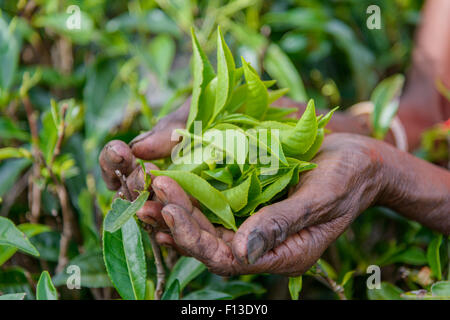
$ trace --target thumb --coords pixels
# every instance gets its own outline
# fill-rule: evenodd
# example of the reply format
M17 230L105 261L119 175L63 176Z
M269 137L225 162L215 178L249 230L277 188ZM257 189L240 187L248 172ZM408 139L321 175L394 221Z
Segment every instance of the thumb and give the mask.
M262 256L270 250L276 247L284 241L291 235L308 226L313 222L308 218L311 212L309 204L296 198L290 198L263 208L247 219L239 228L232 242L232 248L234 256L242 263L253 264Z
M172 139L172 132L177 129L181 129L185 127L189 111L190 103L190 99L186 99L188 100L178 109L160 120L156 125L154 129L138 136L130 142L130 147L134 155L139 158L146 160L150 160L163 158L169 156L173 147L179 142L179 137Z
M173 131L184 127L184 123L178 122L168 122L164 126L159 124L152 130L138 136L130 142L131 151L135 157L146 160L150 160L164 158L170 155L172 148L180 141L177 139L172 139L172 133Z

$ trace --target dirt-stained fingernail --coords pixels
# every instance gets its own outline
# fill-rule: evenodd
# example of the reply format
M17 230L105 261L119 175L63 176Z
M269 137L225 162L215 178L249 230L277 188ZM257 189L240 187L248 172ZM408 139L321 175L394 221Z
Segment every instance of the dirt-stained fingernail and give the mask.
M136 143L137 143L146 138L154 133L154 131L148 131L150 132L145 132L141 134L140 134L133 139L129 144L130 148L131 147Z
M165 211L164 207L161 212L164 219L169 228L171 229L173 228L175 223L172 214L166 209Z
M159 188L154 185L152 185L153 190L155 193L158 199L164 204L168 204L168 199L166 194L163 190Z

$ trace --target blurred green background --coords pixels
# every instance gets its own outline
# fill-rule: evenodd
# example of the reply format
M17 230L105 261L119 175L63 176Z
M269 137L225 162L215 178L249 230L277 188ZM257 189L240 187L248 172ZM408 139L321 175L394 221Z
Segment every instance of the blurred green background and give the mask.
M28 235L40 254L40 259L19 252L3 262L0 250L0 293L28 292L26 298L33 298L37 279L42 270L49 270L62 299L97 299L117 297L103 267L100 232L102 217L108 211L113 195L102 181L97 159L102 146L111 139L129 141L141 132L151 129L159 119L181 105L190 93L190 28L194 27L201 44L210 55L213 65L217 24L221 29L235 57L244 56L265 79L277 79L277 86L290 88L288 95L297 102L314 98L318 107L325 109L339 105L345 108L368 98L376 84L389 75L406 72L409 67L415 29L420 19L421 0L345 0L325 1L279 0L275 1L245 0L226 1L148 0L121 1L89 0L80 1L50 0L19 1L0 0L0 148L9 148L0 155L0 215L11 219L19 226L30 221L43 227ZM342 289L347 299L365 299L400 298L401 292L430 288L433 283L450 276L448 268L448 240L384 208L373 208L364 214L329 248L316 267L303 277L302 299L337 299L336 290ZM205 297L204 292L216 292L208 298L289 298L287 278L265 275L235 277L228 280L211 274L196 264L194 269L184 269L195 277L182 291L192 298ZM67 290L63 276L57 269L63 227L61 202L57 195L59 185L31 152L33 145L41 150L57 180L68 190L69 203L80 232L72 237L67 253L70 259L81 266L83 275L89 275L81 290ZM367 267L373 264L382 266L382 290L366 290ZM373 4L381 8L381 29L369 30L366 25L368 6ZM71 4L81 8L81 29L68 29L66 24L71 15L66 11ZM34 140L27 118L28 109L35 119L37 136ZM61 122L66 126L62 146L57 145ZM150 263L149 282L155 282L154 264ZM37 196L39 209L31 209Z

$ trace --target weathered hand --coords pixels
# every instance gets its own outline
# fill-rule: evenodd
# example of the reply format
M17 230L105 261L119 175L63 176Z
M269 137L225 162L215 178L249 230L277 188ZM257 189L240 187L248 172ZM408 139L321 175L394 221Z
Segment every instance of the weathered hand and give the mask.
M158 198L164 205L162 212L165 221L171 231L171 236L167 234L158 234L159 242L171 245L203 262L213 272L224 275L259 273L272 273L290 275L298 275L303 273L313 265L331 243L342 233L359 214L376 200L382 188L381 155L377 147L380 142L360 136L345 134L334 134L327 137L320 152L314 160L318 164L317 168L302 175L296 190L288 199L263 208L246 220L235 233L223 228L214 228L198 209L192 205L184 192L174 181L167 177L156 177L153 183L153 188ZM171 195L173 191L177 196Z
M99 157L99 162L101 167L103 179L110 190L116 190L124 196L133 200L139 195L135 190L143 190L145 185L144 176L142 169L136 162L136 158L148 160L159 159L170 155L171 150L178 141L171 141L172 130L184 127L189 112L189 98L178 110L161 119L151 131L141 134L131 141L130 145L118 140L114 140L105 145ZM153 199L146 202L144 206L137 214L141 220L159 229L168 229L160 213L162 207L161 203ZM124 188L116 172L117 170L126 177L126 182L127 188ZM145 163L147 174L151 170L158 170L158 167L151 163ZM129 190L129 196L125 189Z

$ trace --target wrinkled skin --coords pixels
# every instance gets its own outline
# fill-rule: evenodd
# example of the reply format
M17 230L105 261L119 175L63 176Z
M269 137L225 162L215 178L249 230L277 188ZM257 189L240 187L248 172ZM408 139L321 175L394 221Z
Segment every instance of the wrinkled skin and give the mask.
M357 117L341 112L336 112L327 127L334 132L350 132L346 134L335 133L326 137L322 147L313 161L318 164L318 168L302 174L299 184L286 200L264 207L245 221L235 233L222 227L214 227L199 210L195 199L190 198L174 180L163 176L154 178L152 184L152 197L136 215L143 221L158 229L157 241L161 244L173 247L183 254L192 256L205 263L212 272L223 275L262 273L273 273L293 276L302 274L312 266L332 242L367 208L373 205L383 205L446 235L450 235L450 172L400 151L386 143L365 137L371 134L367 116ZM435 79L441 79L446 87L450 87L450 32L448 15L450 4L448 0L426 1L422 25L419 30L413 55L413 62L405 89L400 101L398 116L406 129L407 138L411 151L419 145L422 132L434 124L444 121L450 116L450 104L435 89ZM104 180L109 188L124 193L123 187L113 171L120 169L127 177L127 184L132 191L144 185L142 169L135 165L135 157L148 160L166 157L177 142L170 139L172 130L184 127L189 111L189 100L180 109L160 121L153 130L136 137L128 147L120 142L109 142L99 158ZM297 107L300 115L306 106L282 97L276 104L287 107ZM147 164L146 171L156 168ZM386 140L390 142L393 138L388 136Z
M184 192L174 181L167 177L157 177L154 181L156 197L164 204L162 211L163 217L172 234L159 234L158 238L161 243L176 247L180 252L193 256L204 263L211 271L221 275L229 275L259 273L272 273L293 276L302 274L312 266L327 248L352 222L360 213L373 204L381 204L389 206L410 217L446 234L450 234L450 175L448 171L436 167L395 149L385 143L361 136L346 134L332 134L325 139L322 149L315 159L319 167L302 175L300 183L288 199L263 208L246 220L235 233L222 227L216 228L189 202L187 195L173 197L167 196L172 193L180 195ZM415 180L417 171L423 170L430 178L439 180L429 181L419 190L412 184L404 190L404 185L391 182L391 170L404 171L397 178L401 181ZM395 152L406 168L417 170L412 174L385 163L384 158L390 159ZM440 187L432 192L426 190L436 183ZM438 177L444 174L447 180Z
M235 233L222 227L215 228L192 202L190 198L176 182L170 178L162 176L154 178L152 184L154 198L139 211L138 216L143 221L159 227L157 239L160 244L175 247L180 253L192 256L203 262L211 271L221 275L260 273L273 273L293 276L302 274L312 266L327 248L352 222L362 212L371 205L378 204L387 206L444 234L450 234L450 176L449 172L396 149L386 143L358 135L348 134L331 134L325 138L322 148L314 160L319 167L303 174L295 191L286 200L264 207L245 221Z

